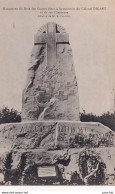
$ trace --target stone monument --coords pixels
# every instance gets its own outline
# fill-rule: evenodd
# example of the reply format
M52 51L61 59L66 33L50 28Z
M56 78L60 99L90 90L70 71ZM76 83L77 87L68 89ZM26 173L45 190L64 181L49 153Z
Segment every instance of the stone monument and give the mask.
M64 28L54 23L48 23L41 27L38 31L34 38L34 46L31 55L30 61L27 78L27 82L25 88L23 92L22 111L22 119L25 120L70 120L79 121L79 103L78 94L77 81L74 68L72 52L69 42L69 36L66 32Z
M23 93L22 102L22 123L16 123L2 124L0 127L0 145L1 149L0 158L0 170L2 183L14 185L54 185L52 184L64 185L68 184L73 185L103 185L101 184L111 185L115 185L115 179L113 174L115 167L114 165L115 157L114 153L115 149L115 135L109 128L99 123L91 122L80 122L79 113L79 107L78 88L73 61L72 52L69 41L69 37L64 28L52 22L50 22L40 28L34 38L34 46L31 54L26 83Z

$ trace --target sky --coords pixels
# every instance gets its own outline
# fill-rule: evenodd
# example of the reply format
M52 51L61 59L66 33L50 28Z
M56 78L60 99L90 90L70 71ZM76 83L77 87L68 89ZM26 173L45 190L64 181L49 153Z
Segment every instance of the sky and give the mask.
M80 111L84 110L88 113L94 113L98 115L108 111L112 111L114 108L114 101L113 88L115 88L115 43L115 27L114 23L115 13L115 2L112 0L71 0L60 0L56 1L52 0L24 0L20 1L16 0L10 0L10 5L8 0L0 0L0 27L1 25L0 34L0 107L7 106L21 111L22 101L22 91L25 85L30 55L34 42L34 35L40 27L50 21L55 22L65 28L67 33L69 33L69 37L71 48L72 48L74 64L78 83L78 87L80 106ZM79 8L83 10L74 10L69 11L70 17L47 18L42 17L38 17L39 13L39 10L3 10L3 7L10 8L17 8L21 7L32 8L49 8ZM106 10L84 10L84 8L95 8L106 7Z

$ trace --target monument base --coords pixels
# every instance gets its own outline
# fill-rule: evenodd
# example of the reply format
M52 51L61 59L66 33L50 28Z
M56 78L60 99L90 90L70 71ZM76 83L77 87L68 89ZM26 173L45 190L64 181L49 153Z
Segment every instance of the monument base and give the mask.
M1 136L1 146L4 148L8 146L10 150L11 149L43 149L43 148L48 150L53 149L60 149L67 148L82 147L86 146L91 147L109 146L113 146L115 144L114 137L114 132L112 132L112 130L105 126L100 123L89 122L71 121L27 121L29 122L13 123L5 124L1 124L0 128Z
M99 123L86 122L74 121L39 121L33 122L29 121L29 122L16 123L2 124L0 127L0 132L1 136L0 141L1 150L0 157L0 168L4 174L6 185L9 180L12 185L54 185L58 184L83 185L96 185L103 184L110 185L114 185L115 181L113 177L114 167L115 155L113 154L115 150L115 137L114 133L107 127ZM91 173L93 170L94 174L92 176Z

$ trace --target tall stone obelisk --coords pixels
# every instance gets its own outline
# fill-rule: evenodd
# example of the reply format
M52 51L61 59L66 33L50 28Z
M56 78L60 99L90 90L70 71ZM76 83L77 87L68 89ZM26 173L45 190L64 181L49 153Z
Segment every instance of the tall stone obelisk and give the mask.
M40 28L34 38L34 46L31 55L26 84L25 88L23 92L22 111L22 120L70 120L79 121L79 105L78 90L77 81L73 61L72 50L70 46L68 34L65 31L65 29L55 23L51 22L52 23L48 23Z

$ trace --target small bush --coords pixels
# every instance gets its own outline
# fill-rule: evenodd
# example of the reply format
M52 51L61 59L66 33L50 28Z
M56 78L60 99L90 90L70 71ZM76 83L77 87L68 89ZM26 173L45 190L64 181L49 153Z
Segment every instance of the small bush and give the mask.
M10 109L8 107L4 106L4 107L0 109L0 124L3 123L8 123L17 122L21 122L21 113L20 113L16 110L12 109L14 108Z
M87 114L84 110L84 112L80 114L80 120L83 122L99 122L108 127L113 131L115 131L115 112L113 113L108 112L103 114L100 116L95 115L91 113L89 113Z

